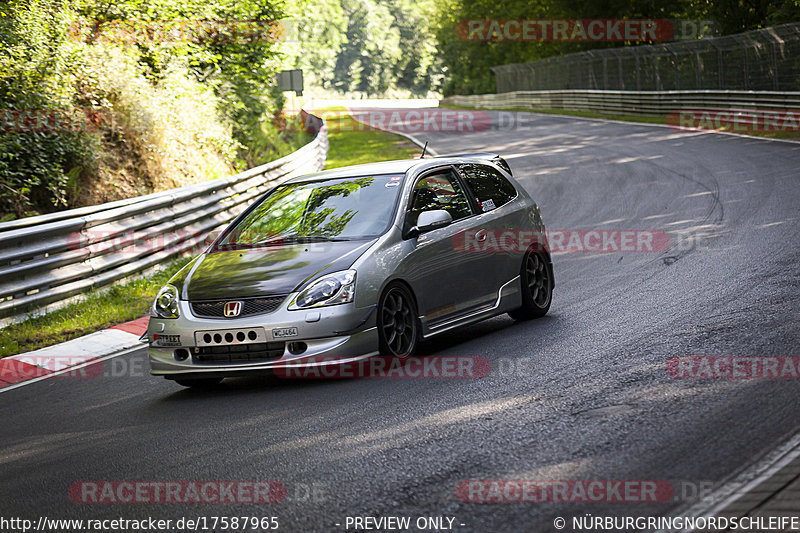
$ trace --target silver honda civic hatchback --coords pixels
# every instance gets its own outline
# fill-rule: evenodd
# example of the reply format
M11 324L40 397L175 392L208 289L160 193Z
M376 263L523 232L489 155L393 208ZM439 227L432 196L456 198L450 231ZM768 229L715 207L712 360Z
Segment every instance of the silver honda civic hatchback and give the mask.
M160 289L152 306L147 338L151 372L186 386L212 386L226 377L321 365L340 365L379 355L403 357L413 354L419 341L505 312L520 321L545 316L550 306L555 281L540 209L513 177L505 160L494 154L468 154L456 156L375 163L330 170L291 179L272 189L237 217L200 256L196 257Z

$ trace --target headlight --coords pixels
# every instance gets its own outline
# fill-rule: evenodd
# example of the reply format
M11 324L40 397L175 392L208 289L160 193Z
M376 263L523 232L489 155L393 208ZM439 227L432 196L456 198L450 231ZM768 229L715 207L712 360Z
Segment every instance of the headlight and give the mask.
M167 284L159 290L153 304L151 311L151 316L158 318L178 318L179 314L178 305L178 289L172 285Z
M298 295L289 307L290 310L296 309L325 306L341 304L351 302L354 298L356 270L347 270L323 276L306 286Z

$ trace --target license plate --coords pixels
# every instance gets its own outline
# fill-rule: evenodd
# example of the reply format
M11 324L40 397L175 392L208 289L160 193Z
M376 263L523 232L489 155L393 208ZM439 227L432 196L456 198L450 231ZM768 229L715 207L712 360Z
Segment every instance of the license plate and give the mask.
M276 328L272 330L273 338L280 338L296 336L298 335L298 329L295 327L288 327L286 328Z
M170 347L174 347L181 346L181 339L180 335L171 335L159 334L155 333L153 336L153 344L157 346Z

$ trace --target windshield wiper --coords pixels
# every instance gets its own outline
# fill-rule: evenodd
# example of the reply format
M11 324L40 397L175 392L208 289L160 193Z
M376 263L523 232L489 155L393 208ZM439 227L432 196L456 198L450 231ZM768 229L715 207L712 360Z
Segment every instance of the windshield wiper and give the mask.
M302 244L322 242L342 242L352 240L348 238L316 236L286 235L280 235L276 236L272 236L262 241L253 243L253 246L279 246L285 244Z
M340 242L352 240L348 238L336 237L312 236L300 236L294 235L292 236L284 237L284 242L308 243L325 242Z

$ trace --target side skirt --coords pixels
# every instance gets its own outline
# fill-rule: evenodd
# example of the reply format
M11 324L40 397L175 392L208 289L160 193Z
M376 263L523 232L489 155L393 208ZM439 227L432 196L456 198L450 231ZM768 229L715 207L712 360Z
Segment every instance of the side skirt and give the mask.
M473 309L468 311L464 314L427 327L428 331L422 335L422 339L427 339L444 332L462 326L489 318L493 316L501 314L508 310L503 306L504 297L506 301L515 295L519 295L519 284L520 276L516 276L501 286L498 292L497 299L493 304L477 309ZM426 328L423 325L423 332Z

